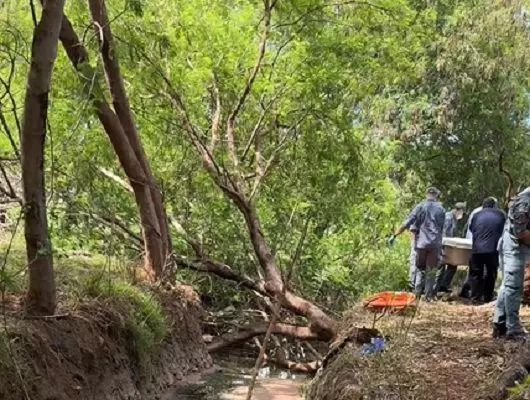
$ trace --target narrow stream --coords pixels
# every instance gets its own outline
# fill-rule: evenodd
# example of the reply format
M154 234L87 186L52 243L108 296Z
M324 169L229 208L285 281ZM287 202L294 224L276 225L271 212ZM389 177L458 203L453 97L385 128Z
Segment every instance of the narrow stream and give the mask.
M217 365L221 367L219 371L203 377L201 381L185 387L177 389L172 400L246 400L248 388L252 373L252 360L246 359L244 360L217 360ZM302 375L296 375L289 372L264 367L260 370L253 394L252 400L301 400L300 392L306 377Z

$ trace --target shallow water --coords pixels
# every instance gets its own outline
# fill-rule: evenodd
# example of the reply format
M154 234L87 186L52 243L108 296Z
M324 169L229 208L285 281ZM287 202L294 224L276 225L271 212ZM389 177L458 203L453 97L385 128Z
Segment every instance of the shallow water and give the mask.
M172 400L245 400L251 378L252 368L249 364L249 360L242 360L238 362L231 360L230 362L224 361L219 362L220 370L212 374L203 377L200 382L181 388L176 391ZM260 370L252 396L252 400L301 400L300 391L305 380L305 376L265 367Z

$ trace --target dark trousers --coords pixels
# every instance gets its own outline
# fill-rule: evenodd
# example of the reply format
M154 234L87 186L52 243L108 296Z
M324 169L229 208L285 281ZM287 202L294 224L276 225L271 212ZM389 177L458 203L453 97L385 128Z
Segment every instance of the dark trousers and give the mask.
M436 290L444 292L445 291L449 291L451 288L451 284L455 274L457 270L457 266L447 264L443 264L439 267L436 285Z
M437 265L440 252L440 248L429 248L425 249L416 249L416 267L417 269L415 283L415 294L419 297L424 292L426 300L432 300L435 296L435 288Z
M498 252L491 253L473 254L471 258L469 272L469 277L468 281L471 291L471 298L472 300L489 302L493 300L493 296L499 263Z

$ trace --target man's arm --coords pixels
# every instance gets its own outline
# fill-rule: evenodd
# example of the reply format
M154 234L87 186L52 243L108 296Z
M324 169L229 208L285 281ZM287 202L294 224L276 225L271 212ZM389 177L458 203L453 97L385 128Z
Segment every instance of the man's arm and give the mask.
M512 220L512 227L514 235L523 243L526 245L530 245L530 230L528 230L528 224L530 221L530 202L526 199L518 199L519 201L516 200L516 204L513 205Z
M517 235L518 239L524 244L528 246L530 246L530 231L528 230L526 230Z
M413 226L417 227L416 226L416 221L418 220L418 216L421 210L421 204L418 204L409 215L402 225L394 232L387 241L388 245L393 245L395 240L397 236L401 235L405 230L409 229Z
M421 204L415 207L401 226L395 231L394 236L396 237L403 233L406 230L411 228L411 226L416 225L417 219L418 221L418 216L421 210Z

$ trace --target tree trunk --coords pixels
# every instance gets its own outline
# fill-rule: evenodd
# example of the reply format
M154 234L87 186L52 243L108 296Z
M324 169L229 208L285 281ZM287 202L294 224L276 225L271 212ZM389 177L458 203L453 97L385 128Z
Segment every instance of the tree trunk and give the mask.
M284 283L275 259L263 233L259 219L253 204L249 201L239 192L221 189L232 199L244 217L252 244L259 263L265 273L265 289L273 297L277 297L283 307L298 315L302 315L308 318L312 330L317 333L322 340L331 340L337 335L337 329L335 321L319 308L311 302L291 292L284 287Z
M121 120L102 96L97 96L97 90L93 90L91 94L94 107L97 115L120 161L122 167L129 180L134 193L140 216L145 248L145 268L151 278L156 279L162 275L167 256L171 251L171 247L167 225L159 223L162 218L165 222L165 211L160 193L151 175L145 154L135 130L136 148L131 142L131 138L126 132ZM88 53L76 34L69 20L64 15L60 35L60 39L70 60L74 67L79 73L80 79L85 83L90 82L94 72L88 62ZM143 156L143 166L141 159L138 155L140 151Z
M124 170L129 179L139 211L145 247L145 268L151 280L155 280L161 277L165 263L159 226L153 201L149 185L145 175L144 171L134 153L125 134L118 118L105 101L95 100L94 103L98 117L102 124L108 136Z
M22 173L24 194L25 228L25 234L29 272L29 286L27 298L27 313L34 315L49 315L54 313L56 304L56 293L54 277L52 252L47 223L44 166L44 149L46 133L48 101L52 71L57 54L57 47L64 6L64 0L48 0L43 5L42 16L34 31L30 68L27 82L21 138Z
M103 40L101 44L101 52L108 85L112 96L114 109L129 140L131 146L138 160L144 171L149 186L157 217L162 244L162 256L166 258L171 250L171 246L168 231L168 224L160 190L154 178L137 130L126 92L114 43L105 3L105 0L89 0L90 8L93 20L100 26L95 27Z

